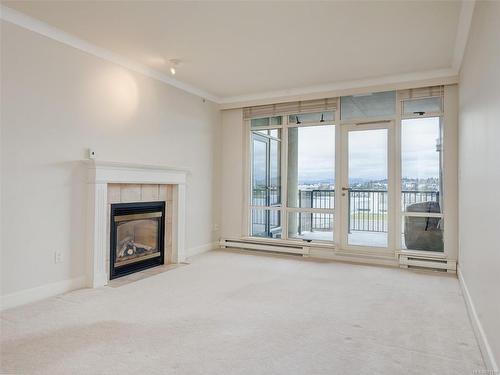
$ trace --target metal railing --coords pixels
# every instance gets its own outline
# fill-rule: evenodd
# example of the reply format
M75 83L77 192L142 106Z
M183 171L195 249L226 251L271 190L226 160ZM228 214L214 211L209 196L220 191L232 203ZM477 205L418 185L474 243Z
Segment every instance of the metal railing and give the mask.
M313 190L299 190L298 208L311 208L334 209L335 205L335 201L334 196L335 190L323 190L317 189ZM320 213L306 213L302 212L298 214L298 233L299 235L306 231L333 231L333 226L334 222L332 214Z
M349 189L349 198L348 202L349 208L349 231L388 232L387 212L388 208L388 195L386 190L353 189ZM315 189L313 190L298 190L298 208L312 208L335 209L335 190ZM302 212L298 213L298 233L309 231L333 231L334 219L332 214ZM411 204L432 201L439 202L439 191L415 191L403 190L401 196L401 202L404 208ZM266 226L268 231L280 226L281 219L277 211L255 210L252 216L252 224ZM278 188L269 189L254 189L252 200L253 205L271 206L280 202L279 198L280 192Z
M260 237L273 237L273 232L280 229L281 225L281 219L280 212L276 210L272 210L252 209L252 235ZM281 189L278 187L271 187L269 188L263 188L253 189L252 196L252 205L257 206L268 206L279 205L280 201Z
M349 192L349 199L348 204L350 213L348 227L350 233L352 230L374 232L387 232L388 228L387 216L388 202L387 191L376 190L350 189Z

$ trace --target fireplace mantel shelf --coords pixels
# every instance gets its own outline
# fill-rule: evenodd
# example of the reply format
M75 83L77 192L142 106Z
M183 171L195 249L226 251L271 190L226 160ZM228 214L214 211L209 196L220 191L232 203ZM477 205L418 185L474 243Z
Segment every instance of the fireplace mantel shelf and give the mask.
M94 166L100 168L108 168L115 169L113 168L125 169L129 168L129 169L164 170L188 174L190 174L189 170L185 168L180 168L161 165L153 165L145 164L131 163L108 161L87 159L82 161L90 166Z
M190 171L186 169L175 168L164 166L154 165L150 165L94 160L86 160L89 172L89 183L130 183L153 184L185 184L188 175L190 175Z
M127 163L91 160L85 160L88 172L89 198L89 247L90 269L88 277L88 284L92 287L98 287L106 285L110 279L106 265L109 252L108 213L108 203L107 199L108 189L108 184L158 184L173 185L172 239L172 261L179 264L185 260L184 252L185 244L185 206L187 177L190 173L188 170L155 165L146 165Z

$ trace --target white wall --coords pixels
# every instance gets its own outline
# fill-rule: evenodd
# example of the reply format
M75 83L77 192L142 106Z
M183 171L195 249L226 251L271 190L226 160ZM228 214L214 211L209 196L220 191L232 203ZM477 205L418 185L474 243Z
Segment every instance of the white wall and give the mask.
M221 219L221 238L240 238L242 234L243 221L244 185L244 172L243 163L245 150L243 150L244 142L244 135L243 116L241 109L222 111L222 166L221 177L222 175L221 192L222 199L221 210L222 214Z
M1 294L5 295L46 284L76 279L84 275L86 260L84 229L87 198L85 169L79 161L85 158L86 147L94 147L100 160L172 166L190 170L187 192L187 249L208 245L219 238L212 225L219 222L220 132L220 112L215 104L116 65L3 21L1 25L2 132L1 143L2 182L1 191L1 217L3 224ZM63 263L54 264L54 251L63 252Z
M443 129L443 189L444 193L443 198L444 211L445 215L444 226L444 237L445 251L448 259L458 260L458 160L458 89L457 85L446 85L444 88L444 106Z
M500 2L479 1L476 5L467 47L460 75L460 116L459 145L460 153L459 202L460 242L459 263L461 272L493 356L500 363L500 197L500 40ZM483 344L483 352L487 349Z

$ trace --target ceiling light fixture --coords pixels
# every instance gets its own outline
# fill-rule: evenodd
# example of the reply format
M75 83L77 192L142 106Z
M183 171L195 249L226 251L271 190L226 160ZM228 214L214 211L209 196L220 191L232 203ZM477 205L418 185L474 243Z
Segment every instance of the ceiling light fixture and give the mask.
M180 64L180 60L178 59L171 59L169 60L170 64L170 71L172 75L175 75L176 73L176 69L179 65Z

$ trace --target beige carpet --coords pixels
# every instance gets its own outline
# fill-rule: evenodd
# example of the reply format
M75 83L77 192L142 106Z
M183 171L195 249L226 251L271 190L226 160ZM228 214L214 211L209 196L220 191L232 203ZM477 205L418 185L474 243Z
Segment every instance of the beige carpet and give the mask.
M2 313L2 373L27 374L295 374L398 374L468 374L484 368L456 278L388 268L312 261L298 258L223 251L214 251L192 258L192 264L117 287L77 291Z

